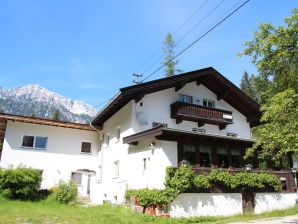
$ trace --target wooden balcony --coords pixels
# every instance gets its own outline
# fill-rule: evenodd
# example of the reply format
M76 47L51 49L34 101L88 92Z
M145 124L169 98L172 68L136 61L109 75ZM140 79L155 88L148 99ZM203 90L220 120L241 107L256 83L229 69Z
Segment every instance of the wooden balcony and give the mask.
M184 120L190 121L197 122L199 127L203 126L205 124L212 124L217 125L219 126L219 130L225 129L227 124L233 124L232 111L228 111L215 108L211 108L199 105L176 101L176 102L170 105L171 109L171 118L176 119L176 123L178 124L182 122Z

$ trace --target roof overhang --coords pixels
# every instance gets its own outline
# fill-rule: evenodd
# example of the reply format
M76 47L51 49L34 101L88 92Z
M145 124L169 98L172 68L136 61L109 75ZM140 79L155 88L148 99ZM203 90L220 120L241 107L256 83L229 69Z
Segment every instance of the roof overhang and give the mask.
M76 123L71 122L59 121L47 119L38 118L25 116L9 114L5 113L0 113L0 120L7 121L7 120L20 122L36 124L53 126L67 128L77 129L91 131L95 131L95 129L89 125L88 124ZM96 126L97 131L103 129L99 126Z
M256 140L239 138L224 136L204 133L197 133L189 131L175 129L167 128L160 126L154 128L125 137L123 139L123 143L126 144L135 144L140 141L152 138L155 138L161 140L172 141L176 141L188 139L199 140L214 141L229 142L246 144L250 145L254 143L255 141Z
M205 86L217 95L218 100L224 99L228 103L240 112L247 117L247 121L253 126L258 125L258 121L260 117L260 105L247 95L231 82L213 68L210 67L182 74L156 80L144 83L123 88L121 88L119 93L97 114L91 123L93 125L103 126L104 122L108 120L112 116L125 105L132 100L138 102L146 95L155 92L171 88L175 88L175 91L181 90L185 84L196 81L197 85L203 84Z

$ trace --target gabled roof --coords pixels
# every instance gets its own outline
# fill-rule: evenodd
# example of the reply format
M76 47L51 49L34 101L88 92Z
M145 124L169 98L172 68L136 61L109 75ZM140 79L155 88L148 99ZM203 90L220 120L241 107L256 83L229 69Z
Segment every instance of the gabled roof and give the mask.
M21 122L37 124L53 126L67 128L77 129L91 131L96 131L90 125L86 124L69 122L52 120L48 119L38 118L25 116L9 114L5 113L0 113L0 123L6 123L7 121L8 120Z
M223 99L232 106L244 115L245 115L252 126L257 126L260 115L260 105L247 95L212 67L206 68L181 74L144 83L123 88L121 88L119 93L98 113L91 123L93 125L97 125L101 126L113 115L125 105L132 100L138 102L147 94L171 88L175 88L176 91L182 88L185 84L196 81L198 85L202 84L216 94L218 98L218 100Z

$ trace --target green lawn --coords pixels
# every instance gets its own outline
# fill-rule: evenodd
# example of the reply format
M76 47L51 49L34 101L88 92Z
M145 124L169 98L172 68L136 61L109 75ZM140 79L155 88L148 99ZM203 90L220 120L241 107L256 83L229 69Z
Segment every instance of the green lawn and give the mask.
M261 214L261 215L246 214L223 218L209 217L186 219L163 219L151 216L141 214L137 214L121 206L115 206L105 205L86 208L79 205L75 206L62 205L58 204L50 199L37 202L31 202L11 201L1 198L0 199L0 224L17 223L22 224L26 223L35 224L93 224L101 223L108 224L127 224L131 223L133 224L154 223L163 224L198 223L224 223L234 221L243 221L258 218L291 215L298 213L298 206L287 210Z

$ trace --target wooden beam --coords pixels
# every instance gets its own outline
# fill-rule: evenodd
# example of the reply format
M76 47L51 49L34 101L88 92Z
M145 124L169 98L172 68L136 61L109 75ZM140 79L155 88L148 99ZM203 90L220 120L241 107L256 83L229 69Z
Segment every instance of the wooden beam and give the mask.
M138 142L136 141L137 142L132 142L131 144L136 146L137 144L138 146Z
M224 99L231 93L231 89L227 89L227 90L217 95L217 99L218 101L222 99Z
M142 100L145 95L144 93L137 95L134 99L135 103L137 103Z
M207 76L202 76L204 77L200 77L196 82L197 86L199 86L201 84L205 84L203 83L207 80Z
M182 121L182 119L176 119L176 124L180 124Z
M202 121L199 121L198 123L198 127L201 127L205 125L206 124Z
M175 92L179 91L181 89L185 86L185 83L179 83L179 84L175 86Z
M219 126L219 130L224 130L226 128L226 124L220 124Z

